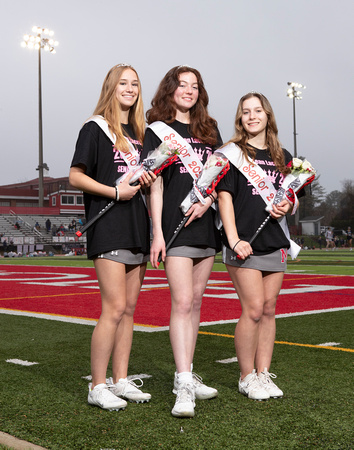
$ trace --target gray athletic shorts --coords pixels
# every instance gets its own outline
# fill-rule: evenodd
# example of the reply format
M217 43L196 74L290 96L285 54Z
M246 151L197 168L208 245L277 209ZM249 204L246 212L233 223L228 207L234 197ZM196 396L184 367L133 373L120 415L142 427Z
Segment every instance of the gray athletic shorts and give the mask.
M257 270L261 271L274 272L282 272L286 270L287 266L287 249L281 249L269 254L259 256L251 255L244 260L237 258L237 254L227 247L223 246L222 254L223 258L223 263L236 267L248 268Z
M120 249L116 250L99 254L98 253L97 258L107 259L110 260L128 265L138 265L147 262L149 259L149 254L145 255L141 252L131 249Z
M188 257L189 258L204 258L212 256L215 256L216 252L216 250L212 248L208 247L202 247L182 246L178 246L180 247L175 247L168 250L166 256Z

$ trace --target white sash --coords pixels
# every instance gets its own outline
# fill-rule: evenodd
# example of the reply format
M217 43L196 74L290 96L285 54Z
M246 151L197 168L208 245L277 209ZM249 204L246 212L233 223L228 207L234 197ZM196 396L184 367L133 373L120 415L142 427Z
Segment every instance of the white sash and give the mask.
M268 207L272 205L274 199L277 192L269 178L261 167L259 167L256 163L247 161L241 149L233 143L231 143L218 150L219 152L224 154L229 160L246 178L255 188ZM290 254L293 260L296 258L301 249L295 242L290 239L290 234L285 216L277 220L290 244Z
M157 121L149 125L149 126L156 135L163 141L169 140L178 147L178 155L181 161L194 180L196 180L203 167L202 163L195 153L191 145L181 136L172 128L168 125L161 121Z
M140 160L140 155L129 140L125 137L127 141L129 149L129 152L125 152L119 151L120 155L128 167L130 172L131 171L135 170ZM103 116L98 115L94 115L88 119L85 123L92 121L96 122L102 130L112 142L114 146L116 142L116 135L110 132L108 124ZM121 183L125 179L124 175L116 179L116 183ZM140 189L140 194L143 200L145 206L147 207L145 198Z
M263 169L253 162L248 162L244 156L240 148L233 143L231 143L219 150L219 151L225 155L229 160L247 179L255 188L266 204L267 206L271 205L277 192L269 178L263 170Z
M125 162L129 169L129 171L135 170L140 160L140 155L129 140L125 137L128 143L129 151L127 152L123 152L119 150L120 155ZM85 123L92 121L96 122L112 142L114 146L116 142L116 136L110 132L108 124L104 117L99 115L95 115L88 119Z

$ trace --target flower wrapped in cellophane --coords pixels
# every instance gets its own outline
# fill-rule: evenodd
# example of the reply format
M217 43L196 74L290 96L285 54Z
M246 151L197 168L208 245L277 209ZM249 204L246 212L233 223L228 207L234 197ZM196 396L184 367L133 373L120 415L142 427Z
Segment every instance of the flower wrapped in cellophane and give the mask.
M132 185L137 182L142 175L144 171L152 171L156 176L166 167L170 165L177 159L178 151L177 147L170 141L166 140L159 145L156 149L148 153L147 157L143 160L141 164L133 171L133 175L130 180L128 184ZM116 184L123 182L130 172L126 172L125 174L116 180Z
M297 158L293 158L287 165L291 170L290 174L286 175L281 186L276 193L273 204L277 204L284 199L286 199L294 205L292 213L293 215L295 213L298 205L297 195L305 186L310 184L314 181L316 173L315 169L312 166L309 161ZM272 209L271 205L266 208L267 212Z
M201 201L204 205L205 201L205 198L212 192L219 181L226 173L230 167L228 159L220 152L214 152L208 159L204 165L197 179L194 180L193 187L180 206L181 210L185 214L194 203Z

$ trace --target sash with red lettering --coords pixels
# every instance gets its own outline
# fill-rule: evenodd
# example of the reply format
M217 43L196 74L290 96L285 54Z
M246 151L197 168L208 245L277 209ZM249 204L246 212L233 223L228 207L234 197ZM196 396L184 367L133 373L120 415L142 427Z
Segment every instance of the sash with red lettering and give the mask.
M169 140L178 147L178 155L181 161L194 180L197 179L203 167L202 163L195 153L191 145L181 136L174 130L168 125L161 121L156 121L149 125L153 132L163 141Z
M235 167L241 172L257 191L265 203L267 207L271 207L277 191L267 175L257 163L247 161L241 149L233 143L230 143L217 151L224 154ZM290 244L290 254L293 260L296 258L301 249L295 242L290 239L290 234L285 216L277 220Z

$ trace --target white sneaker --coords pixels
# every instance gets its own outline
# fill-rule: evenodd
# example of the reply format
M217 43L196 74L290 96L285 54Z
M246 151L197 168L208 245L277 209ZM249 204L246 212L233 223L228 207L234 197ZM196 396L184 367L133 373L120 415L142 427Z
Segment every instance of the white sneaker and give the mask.
M109 378L107 381L108 388L115 396L124 398L132 402L140 403L147 402L151 399L151 394L142 392L139 388L143 386L143 382L140 378L136 378L133 380L129 380L127 378L123 379L119 379L118 383L113 384L113 378ZM138 385L133 381L138 379L141 383Z
M110 411L114 410L119 411L117 410L123 409L127 406L127 402L124 400L116 396L111 392L109 390L106 384L102 383L97 385L92 389L92 383L89 383L88 403Z
M271 378L278 378L275 374L267 372L269 371L265 367L264 371L259 374L258 377L263 386L267 391L272 398L278 398L283 396L283 391L277 387Z
M218 392L215 388L209 387L206 385L202 383L202 378L197 374L193 372L192 374L195 393L195 398L199 400L211 399L212 398L217 397L218 393ZM175 372L174 385L172 393L177 394L179 387L180 383L177 376L177 372Z
M176 401L171 413L175 417L194 417L195 400L194 383L181 383L178 388L177 393Z
M263 386L258 378L255 368L251 373L246 376L243 380L239 379L238 388L239 386L239 392L247 396L251 399L258 400L266 400L270 398L270 396L266 389Z

